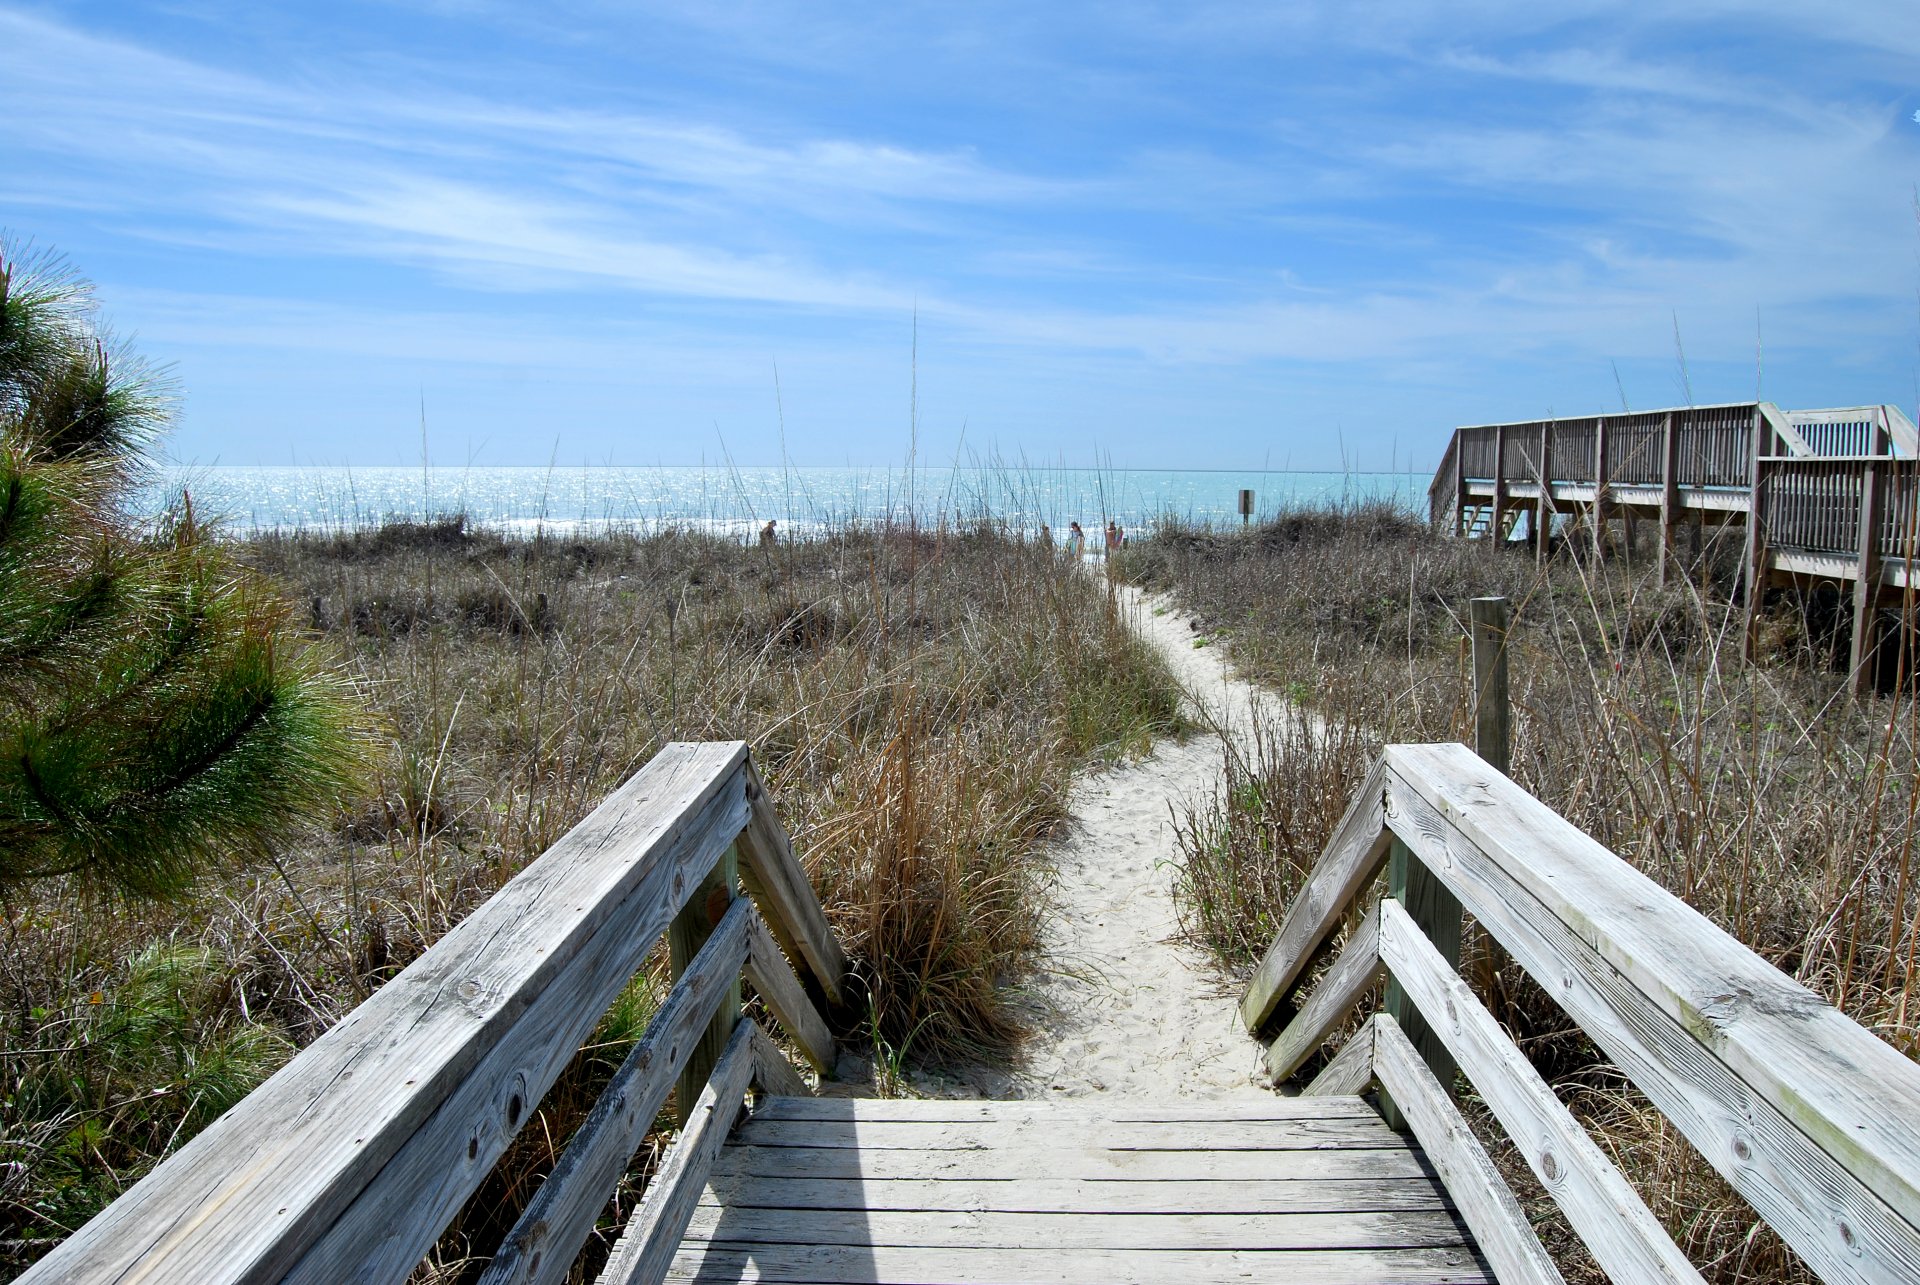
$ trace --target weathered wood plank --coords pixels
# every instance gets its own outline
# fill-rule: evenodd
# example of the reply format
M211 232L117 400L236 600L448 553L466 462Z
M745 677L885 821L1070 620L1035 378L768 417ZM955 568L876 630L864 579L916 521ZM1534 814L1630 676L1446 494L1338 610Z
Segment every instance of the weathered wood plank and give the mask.
M1858 515L1856 567L1852 589L1853 607L1849 665L1852 689L1857 694L1869 694L1877 681L1873 663L1881 555L1880 548L1887 477L1880 461L1870 461L1861 466L1862 478Z
M676 1140L616 1244L598 1280L610 1285L650 1285L663 1279L698 1203L714 1160L744 1106L744 1096L753 1074L752 1035L757 1025L746 1018L735 1027L710 1079L697 1101L688 1124Z
M870 1285L906 1281L967 1282L971 1285L1163 1285L1170 1281L1199 1285L1233 1281L1311 1282L1315 1285L1489 1285L1493 1280L1475 1254L1458 1249L1412 1249L1361 1251L1121 1251L1081 1250L1067 1255L1045 1250L967 1249L784 1245L741 1248L722 1242L689 1246L675 1259L667 1279L673 1282L765 1282Z
M1393 769L1391 821L1440 873L1472 912L1784 1238L1830 1282L1920 1279L1919 1176L1911 1122L1920 1118L1920 1068L1771 966L1530 796L1457 748L1394 746L1386 756Z
M1388 894L1415 921L1423 935L1433 943L1450 968L1459 966L1463 919L1460 902L1403 841L1395 837L1390 848ZM1390 973L1384 990L1382 1010L1394 1019L1441 1083L1451 1085L1457 1070L1444 1042L1428 1029L1426 1019L1405 993L1399 977ZM1382 1093L1382 1116L1395 1129L1405 1128L1404 1121L1389 1092Z
M536 1101L658 937L684 891L746 820L743 744L669 746L592 814L401 974L27 1273L26 1281L213 1282L402 1278L418 1260L534 1109Z
M730 845L705 878L691 891L668 927L671 977L679 979L690 966L696 954L738 898L738 865L735 845ZM681 1071L677 1081L676 1108L682 1128L689 1122L694 1104L741 1016L742 996L739 972L736 968L725 993Z
M909 1245L926 1247L1036 1249L1070 1252L1088 1249L1177 1251L1190 1250L1378 1249L1464 1246L1467 1231L1451 1211L1352 1211L1246 1215L1189 1212L1109 1214L986 1211L779 1209L706 1205L697 1210L687 1226L686 1242L774 1244Z
M806 1098L812 1090L787 1059L785 1054L762 1028L755 1024L752 1034L753 1082L763 1094L789 1098Z
M732 905L654 1015L641 1041L630 1051L483 1273L480 1285L546 1283L564 1280L579 1250L703 1036L712 1012L726 997L747 956L750 929L756 915L743 898Z
M1476 1244L1504 1285L1564 1285L1564 1278L1540 1242L1517 1199L1429 1067L1390 1015L1379 1015L1375 1035L1375 1067L1381 1082L1402 1112L1473 1233Z
M822 1076L832 1073L836 1055L834 1039L828 1025L809 998L764 920L756 917L749 941L749 954L746 968L747 978L780 1024Z
M981 1151L775 1147L732 1146L723 1155L721 1164L727 1171L773 1177L875 1180L924 1179L1013 1180L1044 1173L1051 1177L1128 1184L1137 1181L1237 1182L1252 1179L1350 1179L1419 1177L1430 1173L1422 1154L1396 1135L1395 1145L1376 1148L1341 1148L1232 1152L1113 1150L1036 1144Z
M1390 838L1384 827L1382 802L1385 780L1384 761L1369 773L1306 882L1289 907L1275 939L1243 995L1239 1010L1244 1025L1257 1037L1264 1034L1314 956L1360 891L1378 872L1385 859Z
M1123 1122L1235 1122L1353 1117L1376 1120L1379 1114L1362 1098L1351 1096L1310 1099L1274 1094L1256 1101L1215 1101L1203 1099L1148 1100L1107 1097L1052 1100L1019 1099L1001 1100L942 1099L774 1098L755 1106L754 1119L931 1121L942 1122L1007 1121L1032 1124L1070 1119Z
M1626 1180L1581 1127L1409 915L1390 898L1381 903L1381 954L1392 972L1489 1107L1602 1268L1616 1281L1698 1283L1699 1275ZM1376 1035L1376 1072L1380 1072L1388 1027L1383 1023Z
M847 961L808 877L796 857L754 763L746 763L746 792L751 811L749 822L740 837L741 878L761 908L775 936L790 960L803 964L829 1004L838 1005L845 1001L844 978Z
M1449 1207L1447 1196L1428 1178L1305 1180L1286 1178L1217 1182L1148 1180L1133 1182L1039 1178L988 1180L965 1179L833 1180L738 1175L720 1172L717 1164L702 1202L730 1207L1037 1212L1103 1214L1195 1212L1248 1215L1307 1212L1437 1210Z
M1048 1144L1122 1151L1276 1151L1302 1148L1375 1147L1395 1145L1397 1137L1377 1116L1244 1122L1113 1122L1078 1120L1050 1124L1043 1132ZM762 1148L777 1147L939 1150L954 1149L966 1151L1024 1146L1035 1135L1031 1125L1010 1122L836 1121L767 1120L756 1117L742 1125L741 1142Z
M1509 770L1511 754L1511 706L1508 651L1511 628L1510 604L1505 597L1481 597L1470 600L1470 640L1473 674L1475 749L1479 756L1504 774Z
M1373 1065L1375 1032L1373 1022L1370 1018L1344 1044L1303 1092L1303 1096L1317 1100L1326 1095L1358 1094L1365 1091L1375 1080Z
M1380 977L1382 971L1378 951L1378 910L1371 910L1343 947L1340 956L1323 977L1306 1004L1273 1041L1266 1055L1267 1068L1275 1081L1284 1081L1312 1056L1360 1002Z

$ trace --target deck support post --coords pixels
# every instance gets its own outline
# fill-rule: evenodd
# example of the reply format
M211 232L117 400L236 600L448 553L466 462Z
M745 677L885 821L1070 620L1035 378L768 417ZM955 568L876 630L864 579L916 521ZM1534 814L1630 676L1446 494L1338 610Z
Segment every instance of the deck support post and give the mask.
M1511 619L1510 602L1502 596L1470 599L1470 636L1474 694L1474 748L1478 756L1503 774L1511 777L1511 706L1509 686L1508 649ZM1508 954L1489 934L1481 933L1471 969L1474 988L1489 1006L1506 1001L1499 987L1499 974L1508 961Z
M739 894L737 845L730 845L707 877L693 890L679 914L672 920L668 933L671 976L677 982ZM685 1128L716 1063L726 1047L741 1014L743 989L736 975L677 1081L676 1110L680 1125Z
M1595 422L1594 494L1591 509L1593 552L1596 563L1604 559L1606 538L1606 496L1608 475L1607 462L1607 418L1601 415Z
M1510 774L1511 723L1508 668L1508 640L1510 625L1510 605L1506 597L1483 597L1470 600L1471 646L1474 686L1475 753L1504 774Z
M1673 411L1664 416L1663 431L1662 478L1660 520L1659 583L1665 586L1676 559L1674 522L1680 501L1677 476L1678 432Z
M1399 902L1450 966L1457 968L1459 963L1463 912L1460 903L1396 834L1390 846L1388 895ZM1441 1084L1450 1091L1457 1072L1456 1062L1397 980L1389 975L1385 988L1384 1008L1395 1020ZM1384 1089L1381 1093L1381 1113L1390 1128L1405 1132L1409 1127L1403 1114Z
M1463 538L1468 532L1466 496L1465 448L1460 432L1455 430L1453 456L1454 474L1453 480L1454 490L1454 536Z
M1880 533L1884 501L1883 470L1878 459L1870 459L1863 466L1858 523L1857 559L1853 589L1853 616L1849 666L1851 689L1856 696L1870 694L1875 688L1875 623L1879 598L1879 581L1881 568Z
M1758 615L1764 593L1765 570L1764 507L1767 500L1766 467L1761 458L1770 454L1771 433L1761 408L1756 406L1753 413L1753 434L1750 461L1751 474L1747 512L1747 534L1742 566L1742 587L1745 595L1742 651L1747 660L1753 659L1757 645Z
M1507 434L1507 426L1501 425L1495 428L1494 438L1493 491L1491 517L1488 534L1493 545L1497 550L1505 541L1505 518L1508 510L1505 467Z
M1552 490L1552 458L1551 454L1553 421L1545 421L1541 424L1537 474L1538 496L1534 515L1536 556L1537 562L1545 562L1550 553L1551 526L1554 509Z

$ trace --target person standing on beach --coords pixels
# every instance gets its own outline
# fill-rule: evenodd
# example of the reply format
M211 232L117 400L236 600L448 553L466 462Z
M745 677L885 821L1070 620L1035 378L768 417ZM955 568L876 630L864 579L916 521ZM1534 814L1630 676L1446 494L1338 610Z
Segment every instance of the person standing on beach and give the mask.
M776 536L775 532L776 520L770 519L761 530L759 540L760 545L763 549L772 550L776 544Z
M1076 520L1071 523L1065 545L1066 556L1071 560L1078 560L1083 556L1085 545L1085 535L1080 525Z
M1105 549L1109 556L1120 549L1122 536L1119 529L1114 521L1110 520L1106 526L1105 535Z

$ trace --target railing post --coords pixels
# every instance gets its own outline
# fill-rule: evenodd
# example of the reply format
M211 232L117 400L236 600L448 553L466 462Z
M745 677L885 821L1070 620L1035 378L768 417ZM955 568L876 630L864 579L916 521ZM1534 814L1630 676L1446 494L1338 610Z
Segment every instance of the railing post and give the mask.
M1503 424L1496 427L1494 433L1493 486L1492 509L1488 537L1493 547L1500 548L1504 538L1504 523L1507 507L1507 499L1505 465L1507 433L1507 426Z
M1880 538L1884 498L1882 484L1884 475L1879 460L1870 459L1863 465L1858 523L1858 540L1853 601L1853 620L1850 653L1851 690L1857 695L1869 694L1874 688L1874 619L1877 614L1881 557Z
M1465 447L1460 430L1456 429L1453 440L1454 528L1455 537L1464 537L1467 532L1465 494Z
M1510 620L1509 601L1503 597L1486 597L1470 600L1470 630L1474 684L1475 751L1479 756L1504 774L1510 773L1511 730L1507 648Z
M1598 416L1595 420L1594 494L1591 509L1593 552L1596 563L1605 558L1606 494L1608 477L1607 458L1607 416Z
M1747 536L1743 559L1743 587L1746 597L1743 631L1743 655L1750 660L1754 657L1757 642L1758 615L1764 591L1765 568L1764 510L1769 500L1763 458L1771 441L1771 433L1761 407L1757 405L1754 410L1750 462L1750 482L1747 519Z
M1536 560L1543 563L1550 553L1551 520L1555 507L1552 491L1552 445L1553 421L1542 421L1540 432L1538 482L1539 489L1535 513L1535 526Z
M668 929L671 976L676 982L691 964L695 956L739 894L737 845L730 844L716 866L693 892ZM685 1126L739 1019L742 1005L742 986L736 975L677 1081L676 1112L680 1125Z
M1500 596L1470 600L1476 752L1504 775L1511 759L1507 651L1510 614L1508 601ZM1388 896L1399 902L1450 966L1457 970L1460 964L1463 912L1458 900L1397 835L1389 849ZM1453 1059L1395 979L1389 976L1383 1003L1443 1086L1450 1088L1457 1070ZM1402 1113L1383 1090L1381 1096L1384 1119L1396 1131L1406 1127Z
M1508 662L1508 644L1510 633L1510 605L1505 597L1487 597L1470 600L1470 634L1474 687L1475 753L1504 775L1511 775L1511 711ZM1508 961L1506 953L1490 935L1482 933L1472 969L1475 988L1490 1005L1494 1003L1500 971Z
M1388 896L1399 902L1449 965L1458 969L1463 912L1460 903L1397 835L1390 846ZM1442 1086L1450 1089L1457 1071L1454 1059L1423 1018L1400 983L1389 974L1383 1003ZM1408 1126L1400 1110L1383 1089L1381 1096L1382 1115L1389 1127L1403 1132Z
M1674 532L1674 517L1678 504L1677 462L1679 433L1673 412L1664 415L1663 432L1662 479L1660 522L1659 583L1665 586L1669 577L1671 565L1675 561Z

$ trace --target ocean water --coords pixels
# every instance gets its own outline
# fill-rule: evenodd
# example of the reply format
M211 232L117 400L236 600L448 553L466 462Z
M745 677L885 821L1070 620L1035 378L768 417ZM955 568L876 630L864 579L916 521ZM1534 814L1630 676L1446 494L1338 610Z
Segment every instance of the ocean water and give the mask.
M1254 489L1257 515L1285 506L1381 497L1424 507L1427 474L966 467L921 468L743 467L563 467L378 468L225 466L167 469L148 501L156 509L185 490L199 515L218 515L230 530L350 530L404 517L413 520L462 513L473 523L509 533L687 526L749 533L771 518L794 535L855 522L918 521L923 524L991 517L1025 531L1079 520L1090 531L1112 520L1135 531L1164 516L1217 523L1238 522L1238 490Z

